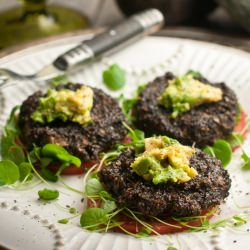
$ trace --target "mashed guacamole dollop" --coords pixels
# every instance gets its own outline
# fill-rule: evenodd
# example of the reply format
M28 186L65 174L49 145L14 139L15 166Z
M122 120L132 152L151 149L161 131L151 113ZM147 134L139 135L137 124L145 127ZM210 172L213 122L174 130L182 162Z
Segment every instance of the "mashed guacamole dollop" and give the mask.
M169 138L165 136L161 136L157 137L153 137L145 139L145 151L136 157L135 161L131 164L131 168L139 175L143 177L146 180L151 181L155 184L170 182L174 182L181 183L186 182L190 180L199 174L194 168L190 167L189 160L195 152L194 148L182 145L175 140Z
M158 103L168 109L172 110L171 118L176 118L179 114L187 111L194 107L198 106L201 104L206 103L217 102L221 100L223 95L222 91L220 88L212 86L208 84L205 84L200 81L196 79L191 75L187 74L187 75L180 77L176 77L175 79L168 81L168 85L164 91L158 99Z
M63 89L58 91L54 89L49 89L45 97L41 98L38 106L35 112L31 116L34 121L39 122L44 124L49 123L55 120L55 119L59 119L63 121L72 121L84 125L90 124L92 120L91 117L91 110L93 106L93 90L89 87L84 85L75 91L67 89Z

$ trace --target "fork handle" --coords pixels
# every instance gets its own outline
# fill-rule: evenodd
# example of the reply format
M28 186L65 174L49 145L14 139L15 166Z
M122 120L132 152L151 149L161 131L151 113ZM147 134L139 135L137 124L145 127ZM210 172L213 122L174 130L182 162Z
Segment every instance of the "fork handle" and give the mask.
M87 63L95 58L98 58L105 54L112 53L134 41L139 39L145 36L153 33L160 29L164 22L164 18L162 14L159 10L155 9L150 9L137 14L136 14L119 24L112 27L108 30L102 33L97 35L91 40L85 41L80 44L72 49L61 55L53 62L53 65L60 70L66 71L80 64Z

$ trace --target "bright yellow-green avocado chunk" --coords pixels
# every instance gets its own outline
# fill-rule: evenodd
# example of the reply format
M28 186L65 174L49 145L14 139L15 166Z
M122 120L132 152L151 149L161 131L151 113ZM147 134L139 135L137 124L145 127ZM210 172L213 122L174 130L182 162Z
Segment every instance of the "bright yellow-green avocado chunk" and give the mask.
M179 113L185 112L189 110L194 107L204 103L219 102L222 98L223 94L221 89L207 84L205 84L194 78L190 75L186 75L182 77L176 77L176 79L168 81L168 85L162 94L158 99L158 103L168 109L173 110L171 117L173 118L177 117Z
M43 123L50 123L56 119L60 119L63 121L72 121L84 125L91 123L91 110L93 106L93 90L89 87L84 85L75 91L73 91L68 89L64 89L57 91L54 89L49 89L47 93L46 97L41 98L38 106L36 110L32 115L32 119L37 122Z
M181 145L178 141L169 138L165 136L161 136L159 137L153 137L145 139L145 151L137 157L131 166L136 173L141 176L146 180L151 181L155 184L170 182L184 183L190 181L194 177L198 175L197 171L192 167L189 166L189 160L195 152L195 149L191 147Z

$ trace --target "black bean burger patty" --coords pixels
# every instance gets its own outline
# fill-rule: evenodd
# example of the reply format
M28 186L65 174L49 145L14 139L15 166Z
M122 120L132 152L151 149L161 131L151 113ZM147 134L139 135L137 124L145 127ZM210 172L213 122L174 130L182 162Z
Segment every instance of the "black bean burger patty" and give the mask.
M155 216L164 218L170 216L189 216L200 215L202 211L212 207L218 205L228 196L231 183L229 176L226 170L221 167L220 161L197 149L195 153L190 160L190 166L197 170L198 175L186 183L179 184L170 182L156 185L146 181L140 176L135 173L129 165L135 160L134 150L126 150L114 161L108 166L103 168L99 173L100 180L109 193L117 200L118 204L140 212L146 216Z
M91 111L92 122L90 125L84 126L70 121L64 122L60 120L56 120L48 124L43 124L36 122L31 119L31 115L36 109L39 103L40 98L44 96L41 91L36 92L25 100L20 109L19 122L22 136L21 140L26 145L28 149L31 149L33 145L42 146L49 143L57 144L64 147L72 154L84 160L93 160L97 159L99 153L107 150L115 144L121 141L126 136L126 130L121 123L125 120L125 118L117 102L101 90L93 88L94 94L94 100L93 107ZM59 89L66 88L74 91L82 86L81 84L69 84L57 88Z
M181 143L191 145L195 142L198 147L201 147L207 145L212 145L216 139L222 139L231 134L236 124L237 108L238 102L235 93L223 83L221 83L214 85L210 83L204 78L196 78L204 83L219 87L223 92L223 98L221 101L214 103L207 103L193 108L187 112L181 113L175 118L170 118L172 110L168 110L158 104L157 99L163 92L168 85L168 81L173 79L176 77L171 73L166 73L164 76L156 78L154 81L149 83L145 90L141 92L139 99L134 108L133 113L135 117L135 126L145 132L147 136L156 135L167 135L180 141Z

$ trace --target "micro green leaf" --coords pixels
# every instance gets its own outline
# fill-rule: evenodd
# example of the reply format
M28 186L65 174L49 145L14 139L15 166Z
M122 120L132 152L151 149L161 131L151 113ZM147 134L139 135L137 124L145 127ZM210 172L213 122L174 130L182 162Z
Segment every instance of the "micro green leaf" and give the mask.
M173 247L168 247L167 250L179 250L177 248Z
M116 64L112 64L108 69L103 72L103 81L108 88L112 90L118 90L122 88L125 84L126 80L126 74L124 70L118 65Z
M3 135L1 139L1 155L3 159L9 159L9 150L11 146L15 145L15 140L16 136L15 134L12 134L8 135Z
M8 153L8 159L12 161L16 164L18 165L21 164L21 163L26 161L26 158L22 148L21 147L17 145L14 145L10 147Z
M76 208L72 207L69 209L69 213L74 214L76 213Z
M135 119L135 118L132 113L132 110L135 105L137 102L139 98L140 93L145 89L147 85L146 84L144 85L140 85L137 89L135 94L134 97L126 99L122 93L118 99L118 100L122 108L122 110L124 114L129 122L133 122Z
M36 163L37 161L41 161L41 155L40 157L41 153L41 148L36 146L37 145L33 145L33 149L28 153L29 157L30 160L32 164Z
M17 117L16 113L19 108L19 106L13 108L9 118L5 126L3 131L3 135L1 139L1 154L3 159L9 159L9 150L11 146L16 145L16 143L15 141L19 134L20 133L18 125Z
M241 157L243 161L243 162L242 166L241 166L243 170L250 170L250 158L244 150L243 149Z
M88 229L89 230L94 230L99 226L106 223L109 219L107 212L104 209L100 208L88 208L83 212L81 216L80 221L81 226Z
M243 149L241 157L243 160L244 161L246 162L250 160L250 158L244 150Z
M140 130L136 129L134 130L125 123L123 121L123 125L128 131L128 133L131 138L133 142L135 142L139 141L144 140L145 136L144 137L144 132Z
M100 192L104 190L104 189L102 185L99 180L95 178L90 178L92 179L89 179L86 185L86 193L88 196L92 196L99 195Z
M50 83L53 87L57 87L57 86L66 84L70 81L69 80L67 75L60 75L55 77L51 79L50 78Z
M22 162L19 166L19 170L20 176L19 180L22 182L23 181L26 179L27 180L31 180L32 178L32 174L31 172L32 168L30 164L31 163L26 162Z
M57 153L56 158L59 160L66 163L66 162L72 164L77 167L79 168L81 165L81 160L78 158L68 153L66 154L58 154Z
M18 181L20 177L19 170L18 166L13 162L9 160L4 160L0 162L0 179L1 183L3 183L7 185L9 185L13 184L17 181Z
M54 173L47 168L42 168L40 173L42 177L46 180L53 182L57 182L58 180L58 176L54 174Z
M107 191L103 190L99 192L99 196L103 199L111 200L115 200L114 199Z
M114 211L115 209L116 211L117 206L115 201L109 200L103 200L102 203L101 208L102 208L107 212L105 213L110 213Z
M59 196L59 192L56 190L52 190L48 189L44 188L46 189L40 190L38 192L39 198L42 200L54 200L58 198Z
M122 110L124 114L128 114L134 106L136 104L137 100L137 98L132 98L134 99L124 99L120 102L122 102Z
M249 160L243 164L242 167L243 170L250 170L250 160Z
M187 71L185 75L191 75L192 77L196 77L197 78L202 77L202 74L200 72L196 71L190 69L190 70Z
M58 220L58 223L63 224L67 224L69 221L69 219L67 218L62 219Z
M152 232L149 228L145 227L143 227L140 232L139 232L136 234L135 235L136 238L140 238L149 237L150 236Z
M232 149L239 146L243 143L244 139L243 135L239 133L235 132L234 132L226 138L226 140L230 145Z
M232 150L230 145L227 141L223 140L217 140L214 144L213 146L206 146L203 150L203 151L220 160L223 166L225 167L230 163L232 156Z
M212 146L206 146L203 148L203 152L204 152L214 157L216 157Z
M234 216L233 218L236 222L235 221L235 225L241 225L246 223L247 221L239 216Z
M13 108L11 112L10 116L4 128L4 132L5 136L7 133L7 135L12 134L19 134L18 120L16 113L20 107L18 106L17 106Z
M47 168L45 167L49 166L49 164L54 160L51 158L45 157L41 157L40 159L40 163L42 168Z
M60 146L56 144L46 144L41 150L41 154L46 157L55 157L59 154L69 154L67 150Z
M41 150L41 154L43 157L54 158L55 158L63 162L66 162L74 164L76 167L80 167L81 165L81 160L78 158L70 154L67 150L60 146L55 144L46 144Z

